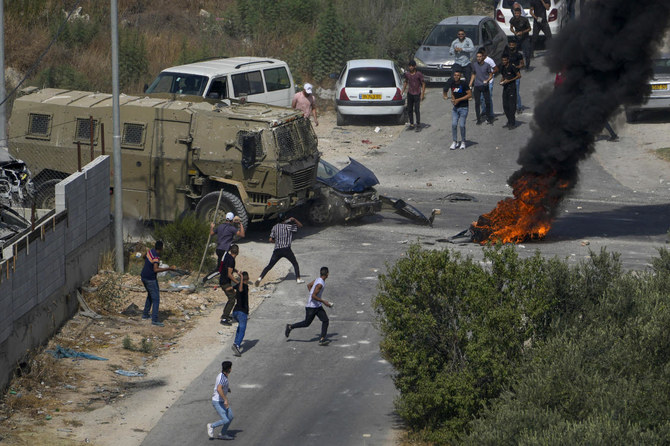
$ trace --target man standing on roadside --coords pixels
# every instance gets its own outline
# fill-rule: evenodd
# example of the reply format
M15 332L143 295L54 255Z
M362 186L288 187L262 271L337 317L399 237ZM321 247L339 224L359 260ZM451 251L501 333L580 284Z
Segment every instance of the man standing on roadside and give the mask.
M472 95L472 91L469 87L469 83L461 78L462 72L455 70L445 86L443 90L443 99L450 99L453 105L452 114L452 131L453 141L450 147L451 151L459 148L466 149L466 120L468 113L468 102ZM462 140L460 144L458 142L458 129L460 128Z
M426 86L423 74L416 70L416 62L412 59L408 65L408 71L403 74L404 80L402 92L404 94L408 87L407 102L406 108L409 121L409 125L408 130L414 129L414 113L416 116L416 130L418 133L421 129L420 106L421 101L424 99Z
M313 117L315 126L319 125L318 121L316 104L314 95L313 94L313 86L309 83L305 83L303 87L303 91L295 94L292 103L292 108L302 111L305 118Z
M214 433L215 428L222 426L222 429L217 438L224 440L233 440L234 437L226 433L233 419L233 414L228 399L228 395L231 391L229 387L228 377L232 369L232 362L228 361L223 361L221 365L222 369L221 373L217 376L212 397L212 404L219 415L221 419L213 423L207 423L207 431L209 438L215 438Z
M224 255L221 263L221 267L219 279L219 283L227 298L227 302L225 306L222 314L220 323L223 325L232 325L232 322L230 318L231 313L236 301L236 293L234 287L239 285L239 281L236 280L234 276L235 268L235 260L239 252L239 246L233 243L228 252Z
M245 270L241 275L241 279L239 284L236 288L236 303L233 312L233 317L237 320L238 325L232 349L235 356L241 356L241 344L244 338L249 311L248 294L248 289L249 275Z
M530 12L534 20L532 41L533 51L537 48L537 43L540 31L543 32L547 41L552 38L551 30L547 21L547 12L550 8L551 4L551 0L530 0Z
M509 55L504 53L502 57L502 66L500 70L502 79L500 83L503 87L503 91L502 98L504 111L507 118L507 124L502 127L512 130L516 127L515 115L516 111L516 80L521 77L521 75L517 68L510 63Z
M530 68L531 58L531 48L529 35L531 30L531 28L529 20L521 14L521 8L516 8L513 13L514 17L510 21L510 29L516 39L518 47L519 47L524 57L526 69Z
M274 266L280 259L285 258L290 261L294 269L296 277L296 282L300 284L305 282L300 277L300 272L297 260L291 248L292 239L293 233L297 232L298 228L302 228L303 225L294 217L291 217L273 226L269 240L271 243L275 243L275 247L268 265L264 269L254 284L257 288L265 276Z
M517 42L515 38L511 38L508 44L508 48L504 50L504 53L507 52L511 65L515 66L520 72L524 65L524 59L522 55L518 52ZM517 100L516 105L516 109L517 113L521 113L524 107L523 107L520 94L520 78L517 78L516 82Z
M470 67L472 56L475 50L474 45L471 39L467 37L464 30L460 29L457 33L457 38L452 41L449 52L450 56L455 56L454 65L452 68L452 72L459 70L464 79L469 80L471 73L471 67ZM460 71L456 65L460 66L461 70Z
M307 285L310 293L307 304L305 309L306 313L305 320L292 324L287 324L285 330L285 336L288 338L292 330L296 328L301 328L310 326L315 317L318 317L322 323L319 345L327 345L329 341L327 339L327 331L329 324L329 319L322 305L332 308L333 304L323 299L322 295L325 285L325 281L328 277L329 271L327 267L320 268L320 277L314 280Z
M489 83L492 82L493 72L489 64L484 61L484 54L480 49L476 55L476 60L472 65L472 70L473 72L469 81L469 87L473 89L475 101L476 123L478 125L482 124L482 117L480 113L481 105L481 97L483 96L486 109L488 113L487 120L489 124L493 124L493 117L490 96Z
M498 72L498 68L495 62L492 58L487 55L486 47L482 47L478 50L481 51L484 57L484 62L490 66L494 77L495 77ZM493 108L493 94L494 78L488 83L489 89L489 94L491 107L490 110L491 110L490 114L494 119L495 115ZM485 100L482 105L481 112L482 115L488 115L488 110ZM480 98L483 99L483 94L482 94ZM488 123L492 125L492 121Z
M217 259L217 265L216 269L205 276L202 281L204 285L206 281L216 277L219 273L220 265L224 254L227 252L231 245L235 236L242 238L245 238L245 229L243 224L242 226L240 217L235 215L231 212L226 213L226 221L223 223L217 226L212 222L210 226L210 235L217 235L217 245L216 249Z
M142 316L142 319L148 319L151 317L152 325L163 327L164 325L158 318L160 298L159 287L157 279L157 273L165 271L174 271L176 267L160 267L160 255L163 249L163 241L157 240L153 249L148 250L144 257L145 261L144 266L141 272L141 280L147 292L147 296ZM151 310L151 316L149 314Z

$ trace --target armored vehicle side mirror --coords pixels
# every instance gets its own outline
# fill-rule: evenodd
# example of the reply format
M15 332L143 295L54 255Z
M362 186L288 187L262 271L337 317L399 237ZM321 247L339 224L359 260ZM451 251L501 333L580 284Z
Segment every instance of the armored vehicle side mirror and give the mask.
M259 141L255 134L247 134L242 136L242 158L241 163L243 168L246 169L253 167L256 162L256 157L257 145Z

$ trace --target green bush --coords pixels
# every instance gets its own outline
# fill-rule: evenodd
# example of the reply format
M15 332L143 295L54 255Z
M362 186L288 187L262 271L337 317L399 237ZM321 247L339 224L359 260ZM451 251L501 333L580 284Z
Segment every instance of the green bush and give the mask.
M123 89L146 76L148 72L148 65L145 38L144 35L136 31L121 28L119 35L119 80L120 88Z
M164 241L164 251L161 256L171 264L175 264L180 268L184 268L196 272L202 259L203 251L209 235L209 224L199 218L194 214L189 213L183 216L175 218L173 222L163 225L156 225L154 229L154 239ZM204 268L213 268L215 261L212 257L213 251L211 244L207 248L206 264Z
M37 75L36 80L39 86L43 88L57 88L79 90L89 90L91 86L89 79L70 65L56 65L43 70Z

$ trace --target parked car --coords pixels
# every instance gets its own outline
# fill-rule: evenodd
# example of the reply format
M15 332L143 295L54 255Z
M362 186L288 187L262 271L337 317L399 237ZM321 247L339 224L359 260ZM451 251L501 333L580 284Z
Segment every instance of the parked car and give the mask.
M530 6L531 0L498 0L495 13L496 20L506 35L509 37L514 36L510 29L509 21L513 18L512 6L516 1L521 5L532 27L534 26L534 21L530 13ZM550 8L547 12L547 21L553 35L559 33L569 18L567 7L567 0L546 0L551 3ZM541 32L540 36L545 35ZM530 35L532 36L532 30Z
M643 104L634 106L627 106L625 109L627 121L630 122L635 121L639 113L645 110L670 110L670 52L660 53L658 58L654 59L653 68L653 78L649 81L650 95Z
M336 82L335 89L335 104L337 115L337 125L344 125L355 116L366 116L391 115L397 124L405 124L405 98L402 93L402 72L393 61L381 59L361 59L347 61Z
M253 57L231 57L233 58L212 59L165 69L158 76L145 90L147 96L172 99L176 95L195 96L206 100L239 99L245 96L247 101L286 107L290 107L295 90L295 85L289 68L286 62L276 59Z
M476 49L483 46L486 50L488 55L498 64L501 60L502 54L507 44L507 37L501 28L491 17L483 16L455 16L444 19L435 26L420 45L414 56L417 66L417 70L423 73L427 83L445 83L451 75L452 67L454 63L454 56L449 54L451 44L457 37L457 32L462 28L465 32L467 37L471 39ZM472 58L473 61L476 55L474 51Z

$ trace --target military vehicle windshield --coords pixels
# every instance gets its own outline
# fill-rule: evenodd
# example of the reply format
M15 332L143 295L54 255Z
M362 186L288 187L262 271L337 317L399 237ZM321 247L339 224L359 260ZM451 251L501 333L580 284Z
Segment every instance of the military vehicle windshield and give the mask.
M208 77L200 75L166 72L161 72L144 93L166 93L202 96L208 81Z

